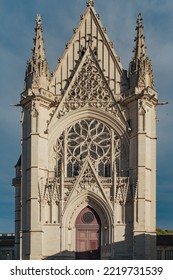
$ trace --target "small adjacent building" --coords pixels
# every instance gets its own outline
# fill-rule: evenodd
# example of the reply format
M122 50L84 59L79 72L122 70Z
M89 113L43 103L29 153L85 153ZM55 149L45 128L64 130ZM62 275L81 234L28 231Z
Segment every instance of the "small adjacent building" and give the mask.
M14 260L15 258L15 234L13 233L0 233L0 260Z
M157 259L160 260L173 260L173 235L157 235Z

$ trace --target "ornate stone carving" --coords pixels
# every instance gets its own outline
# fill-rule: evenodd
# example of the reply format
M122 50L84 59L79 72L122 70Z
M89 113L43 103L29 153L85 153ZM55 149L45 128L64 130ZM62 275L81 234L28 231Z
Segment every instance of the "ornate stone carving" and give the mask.
M31 111L31 115L35 118L37 118L39 114L38 110L36 106L36 104L37 103L33 102Z
M75 80L74 83L70 89L61 109L59 111L57 117L59 118L65 115L66 113L79 108L88 107L103 109L113 114L116 118L120 119L120 112L113 97L112 96L106 81L103 77L101 72L93 59L91 55L86 55L86 59Z
M55 158L61 158L63 156L64 152L64 139L63 134L57 139L56 143L53 148L55 156Z
M60 200L60 194L59 185L57 183L56 179L52 179L54 180L47 180L45 187L44 186L43 202L48 204L51 205L52 203L57 205Z
M86 120L82 120L78 122L74 125L68 129L68 143L67 147L68 151L68 157L69 159L74 158L79 161L83 160L88 156L93 162L98 161L98 159L101 161L106 162L110 160L110 149L111 145L110 130L102 123L96 120L88 119Z
M149 83L149 85L153 90L155 87L154 83L154 79L153 72L151 62L147 56L144 61L142 59L140 66L139 75L138 86L142 88L146 87Z
M118 177L117 180L116 196L116 200L121 204L125 204L127 200L127 198L129 194L129 178L127 177Z
M146 111L144 107L144 101L142 100L140 100L139 105L139 115L145 115Z
M96 179L94 175L92 170L91 170L90 166L88 166L85 171L83 175L82 179L79 183L78 187L75 190L76 193L81 193L83 191L88 190L98 194L98 193L101 194L101 192Z
M96 171L100 177L110 177L111 170L111 165L112 159L119 160L120 158L120 152L121 146L119 137L107 126L103 123L97 120L93 119L84 119L77 122L64 131L61 135L57 140L53 148L53 157L55 158L57 165L57 178L60 174L60 170L62 162L64 155L66 155L66 159L67 173L65 176L70 177L77 177L86 159L89 158L95 168Z

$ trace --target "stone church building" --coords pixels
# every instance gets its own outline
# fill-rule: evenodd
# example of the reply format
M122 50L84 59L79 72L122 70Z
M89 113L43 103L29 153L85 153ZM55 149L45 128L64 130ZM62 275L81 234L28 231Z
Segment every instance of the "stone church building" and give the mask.
M13 180L16 193L16 214L15 223L16 233L15 240L16 258L25 260L30 259L156 259L156 245L155 237L156 225L156 117L157 93L154 86L152 66L146 52L141 13L137 19L135 46L133 55L128 71L124 70L118 57L95 10L93 1L88 1L86 11L81 17L78 27L73 30L74 33L63 54L54 72L50 73L46 57L42 32L42 24L40 15L37 16L32 57L27 63L24 89L21 95L20 104L22 108L22 154L16 166L16 176Z

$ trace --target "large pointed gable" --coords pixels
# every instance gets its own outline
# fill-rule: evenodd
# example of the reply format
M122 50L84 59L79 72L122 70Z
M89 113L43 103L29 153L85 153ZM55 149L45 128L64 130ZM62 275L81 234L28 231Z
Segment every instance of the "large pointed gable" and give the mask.
M81 15L81 20L78 27L74 29L74 33L70 43L66 44L66 49L64 55L59 59L59 63L53 74L52 78L49 85L49 90L59 97L63 95L72 79L79 64L89 45L93 51L102 70L105 76L114 95L116 96L120 94L120 83L122 79L123 70L118 57L113 49L113 45L110 41L106 33L106 29L102 26L99 15L96 13L94 7L89 2L85 14Z
M109 86L109 84L104 75L100 67L96 57L90 46L89 45L78 67L59 104L55 110L52 116L52 122L54 123L53 118L55 121L59 119L68 113L75 110L82 108L93 108L105 111L109 113L113 114L116 119L127 125L124 119L123 115Z

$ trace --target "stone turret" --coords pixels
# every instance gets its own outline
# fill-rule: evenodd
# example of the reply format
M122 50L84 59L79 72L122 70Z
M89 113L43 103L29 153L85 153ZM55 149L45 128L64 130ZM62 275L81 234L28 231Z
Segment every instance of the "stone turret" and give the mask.
M135 39L136 44L134 50L134 54L131 63L130 62L129 73L130 83L131 93L134 92L136 87L141 90L147 87L154 89L154 83L152 67L151 62L147 55L145 43L145 39L143 31L142 17L139 13L137 20L137 28L136 26L137 35Z

